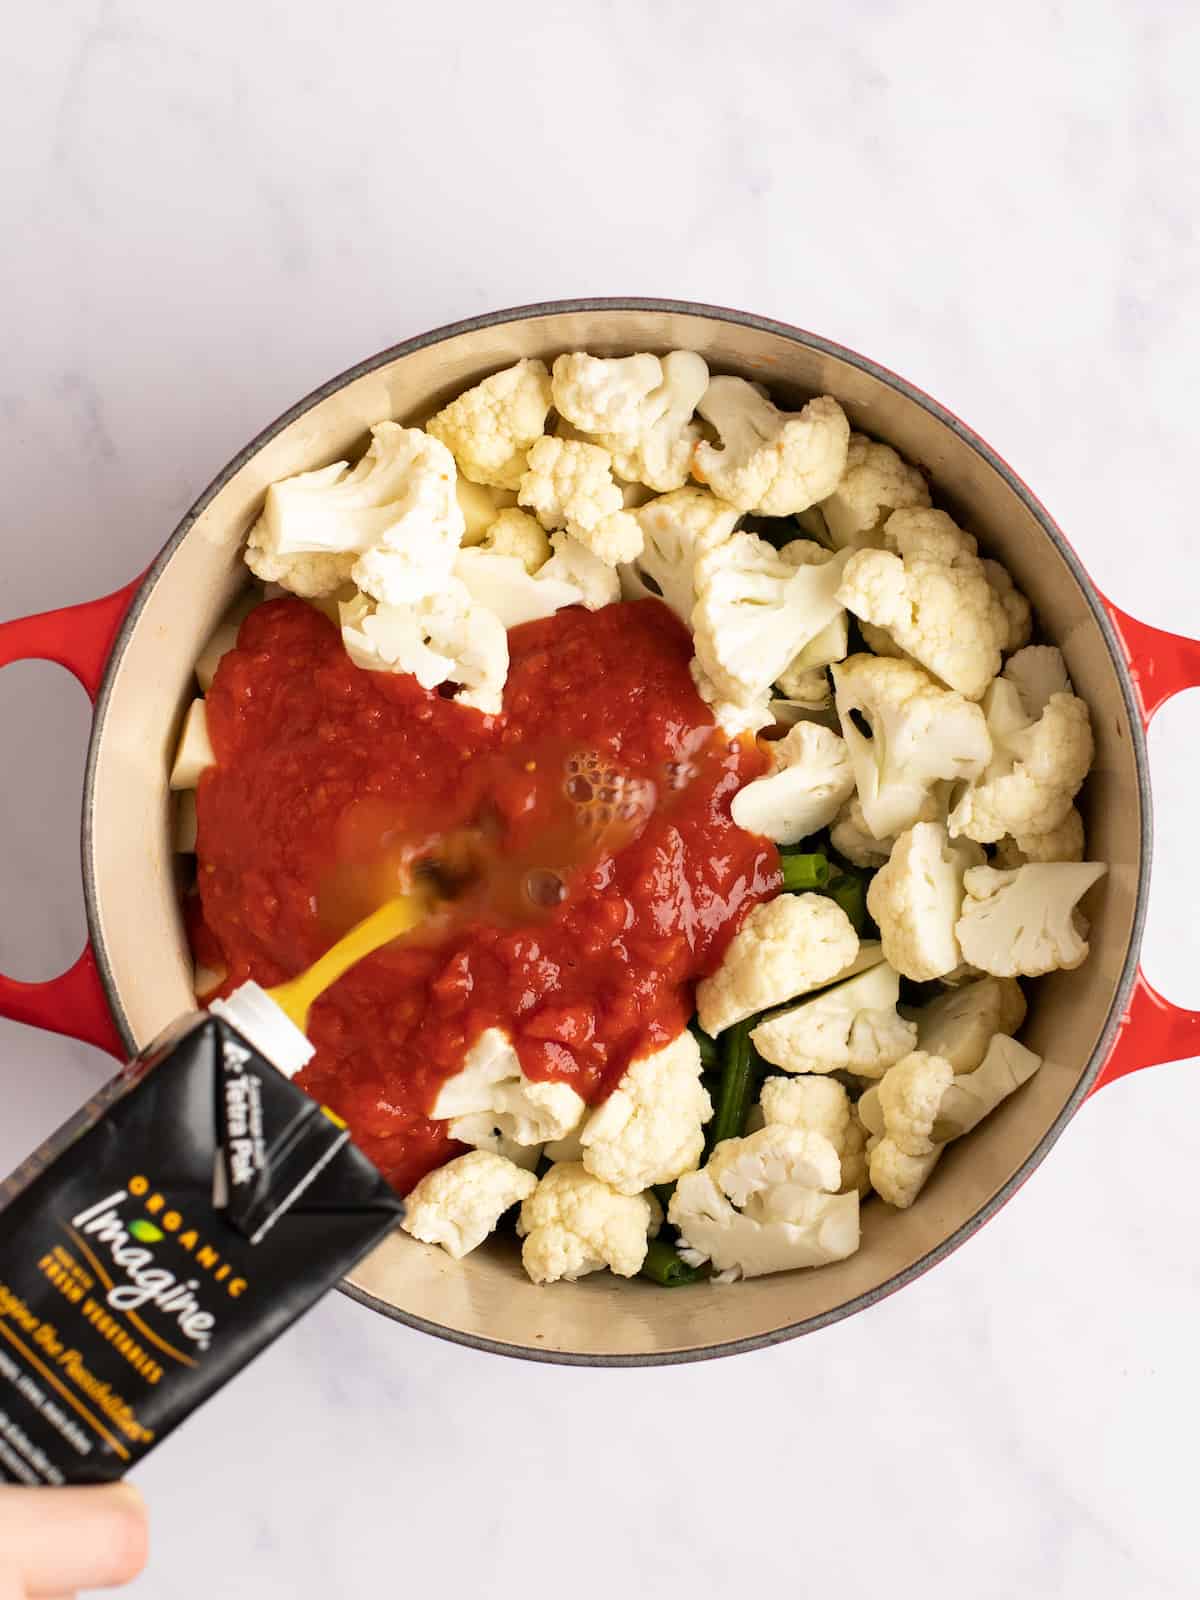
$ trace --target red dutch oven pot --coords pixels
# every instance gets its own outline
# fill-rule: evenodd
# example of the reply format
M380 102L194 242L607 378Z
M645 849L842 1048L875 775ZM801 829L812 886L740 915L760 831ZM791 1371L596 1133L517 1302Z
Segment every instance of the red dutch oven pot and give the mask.
M331 381L280 418L228 465L192 508L145 573L107 597L0 625L0 666L23 659L52 660L72 671L95 706L85 781L82 846L90 942L70 970L44 984L0 978L0 1016L91 1042L122 1060L193 1003L170 835L166 774L183 710L195 691L191 664L245 577L238 551L270 481L359 451L371 423L385 417L418 422L459 391L515 359L583 348L601 355L690 347L716 368L767 383L784 403L818 391L836 395L857 428L887 440L928 471L937 497L1006 565L1033 603L1043 636L1063 649L1073 681L1092 709L1098 758L1081 800L1092 859L1108 861L1110 873L1087 900L1093 952L1084 967L1034 984L1023 1039L1046 1059L1042 1071L970 1137L950 1147L916 1206L901 1214L875 1201L864 1208L863 1247L853 1259L825 1269L673 1294L599 1274L546 1292L525 1281L511 1245L496 1240L461 1264L399 1235L382 1245L343 1287L384 1314L438 1335L501 1353L584 1364L630 1365L689 1360L760 1346L823 1326L893 1292L957 1247L1010 1196L1049 1150L1084 1100L1104 1084L1144 1066L1200 1054L1200 1013L1171 1005L1148 984L1137 963L1151 867L1151 810L1145 731L1167 698L1200 682L1200 643L1137 622L1098 593L1052 518L1008 466L962 423L913 386L863 357L802 330L743 313L680 302L629 299L551 303L498 313L445 327L390 349Z

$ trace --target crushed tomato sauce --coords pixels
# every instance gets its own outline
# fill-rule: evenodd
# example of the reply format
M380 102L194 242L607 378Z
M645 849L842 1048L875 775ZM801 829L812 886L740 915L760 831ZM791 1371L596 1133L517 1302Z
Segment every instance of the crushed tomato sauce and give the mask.
M594 613L573 607L509 631L510 666L501 716L486 718L420 686L413 677L363 671L348 659L334 625L307 603L289 597L258 606L243 622L237 647L223 657L208 696L208 727L216 758L197 789L199 902L189 919L198 958L227 969L226 992L250 977L267 987L302 971L355 922L405 886L418 860L447 898L420 928L352 968L312 1009L309 1032L317 1053L299 1081L346 1119L363 1150L402 1192L461 1149L427 1113L477 1035L493 1024L511 1033L528 1077L566 1080L591 1103L605 1098L631 1059L676 1037L693 1010L693 981L713 969L744 914L780 887L777 851L732 824L729 799L766 766L752 739L730 740L716 728L689 675L692 640L680 621L657 599L613 605Z

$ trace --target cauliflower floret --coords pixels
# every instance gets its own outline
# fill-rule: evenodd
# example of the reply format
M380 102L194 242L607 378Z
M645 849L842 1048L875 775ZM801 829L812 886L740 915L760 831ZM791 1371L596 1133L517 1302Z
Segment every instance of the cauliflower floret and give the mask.
M449 448L464 476L480 484L516 490L525 470L526 451L543 433L551 401L550 372L540 360L521 360L463 393L428 421L426 431Z
M893 512L883 531L889 549L856 551L848 561L839 594L840 601L861 620L886 628L897 646L953 689L975 701L1001 667L1001 648L1011 634L1009 615L991 585L972 538L942 512L927 508Z
M1028 643L1032 628L1032 613L1028 599L1016 589L1011 576L1003 565L994 560L984 558L982 564L987 578L1004 611L1007 622L1007 632L1001 643L1001 651L1006 654L1018 650Z
M914 1013L917 1031L917 1046L921 1051L947 1059L956 1074L970 1073L979 1066L996 1035L1014 1035L1025 1019L1026 1005L1020 986L1014 979L988 977L975 980L939 996Z
M934 1149L933 1130L944 1094L954 1079L953 1067L943 1058L917 1050L907 1055L889 1069L874 1091L883 1121L883 1136L891 1140L902 1153L909 1156L926 1156Z
M816 1131L771 1124L746 1138L728 1140L719 1145L707 1167L680 1177L669 1205L669 1220L680 1230L679 1253L691 1265L711 1260L723 1281L827 1263L852 1255L859 1245L859 1197L857 1191L834 1194L841 1180L841 1162L831 1142Z
M1053 696L1058 694L1073 695L1074 691L1062 654L1055 646L1028 646L1011 656L1004 668L1003 677L1016 686L1027 721L1033 722L1040 716Z
M832 668L837 708L855 774L861 807L868 830L882 840L911 826L922 816L938 780L965 780L979 775L991 757L991 740L982 709L952 691L938 687L924 670L912 663L858 654Z
M992 743L992 759L981 775L969 783L949 817L950 830L990 844L1008 833L1032 835L1053 831L1066 821L1074 797L1090 769L1094 748L1088 708L1080 698L1059 692L1052 695L1035 721L1028 718L1017 685L1002 675L987 689L983 704Z
M867 827L858 793L852 793L830 828L830 840L835 851L856 866L869 869L877 868L887 861L895 842L895 834L877 840Z
M647 353L619 359L602 359L579 353L561 356L554 362L554 405L569 424L585 433L599 436L600 443L612 452L619 476L663 492L681 488L687 480L692 451L701 431L693 419L694 408L708 386L708 367L701 357L693 352L675 351L660 359Z
M781 692L767 701L774 720L787 727L803 721L816 721L836 732L838 728L829 681L824 671L817 670L799 673L785 672L775 686Z
M944 1143L967 1134L1005 1099L1033 1077L1042 1064L1042 1058L1011 1038L999 1033L992 1040L980 1065L972 1072L956 1076L942 1097L932 1135L936 1142Z
M619 433L606 433L601 440L613 453L615 470L620 477L644 484L658 492L680 489L687 481L694 448L701 436L701 428L694 420L694 411L710 380L705 360L693 352L676 351L662 357L662 381L645 398L638 409L636 423Z
M689 664L689 670L699 696L709 706L715 722L731 739L747 734L754 734L776 721L775 708L779 702L769 702L765 699L745 704L724 699L698 660L693 657Z
M516 496L514 491L504 491L477 484L458 474L455 485L455 492L465 525L462 541L463 546L472 546L481 542L487 531L497 519L502 509L515 509Z
M688 625L695 605L694 568L699 555L731 538L741 513L706 490L689 487L652 499L636 512L644 542L641 554L621 571L627 598L657 595Z
M871 1186L885 1202L899 1209L906 1209L913 1204L941 1156L943 1145L935 1146L928 1154L917 1156L906 1154L890 1137L878 1137L868 1140L868 1173Z
M564 529L608 566L632 561L642 552L643 534L635 514L623 510L622 490L613 482L611 453L595 445L543 436L528 452L528 469L520 480L519 503L532 509L546 530Z
M456 1141L502 1157L525 1170L534 1171L545 1147L541 1144L523 1145L507 1137L497 1117L487 1112L472 1114L453 1120L449 1127L450 1136Z
M844 1070L862 1077L877 1078L915 1047L917 1026L898 1016L899 974L885 961L811 999L762 1021L750 1034L757 1052L771 1064L791 1073L824 1074Z
M624 1195L635 1195L657 1184L669 1183L699 1164L704 1145L703 1126L712 1116L712 1103L700 1080L701 1070L700 1050L695 1038L687 1029L664 1048L631 1062L616 1088L584 1124L580 1137L584 1168Z
M553 366L552 392L555 409L573 428L590 435L604 434L625 435L637 432L645 401L662 382L662 364L657 356L643 353L620 358L598 358L582 352L559 355Z
M421 431L385 421L372 428L370 446L353 470L344 462L283 480L269 487L262 514L250 534L244 559L258 577L287 584L295 577L309 597L327 594L350 576L361 589L388 603L402 603L432 594L449 573L466 525L455 492L455 464L447 448ZM319 568L294 559L299 557L325 557Z
M442 1084L431 1114L435 1120L450 1120L487 1113L501 1136L524 1146L565 1138L581 1122L587 1105L570 1085L557 1081L532 1081L525 1077L510 1038L502 1029L492 1027L480 1034L468 1051L460 1072Z
M1039 976L1057 969L1073 970L1087 958L1086 923L1075 907L1080 899L1108 870L1103 863L1036 863L1005 872L985 866L971 868L965 875L966 899L955 931L965 959L981 970L999 977Z
M769 543L755 535L740 533L702 553L693 569L697 600L692 615L696 656L724 699L743 704L764 700L771 686L807 644L843 611L837 595L846 554L835 555L823 564L803 565L782 558Z
M495 1228L502 1214L517 1202L526 1200L538 1185L535 1177L499 1155L476 1149L427 1174L406 1198L402 1227L417 1240L443 1247L451 1257L459 1260L476 1248Z
M821 987L843 973L859 953L859 940L845 912L831 899L811 894L785 895L752 908L728 946L718 969L697 985L697 1009L701 1028L712 1036L759 1011Z
M769 774L748 784L734 795L731 806L732 819L740 827L784 845L793 844L821 829L831 821L854 788L854 778L844 740L818 723L801 721L783 738L768 745Z
M827 698L828 686L822 669L845 658L848 648L849 633L847 613L841 608L831 621L809 640L779 675L776 682L783 694L802 700L811 697L811 689L807 690L803 686L819 678ZM789 542L779 550L780 558L790 566L824 566L833 558L829 551L813 541L801 539Z
M833 548L860 548L882 545L882 527L894 510L930 506L929 489L920 471L906 462L892 447L872 440L861 434L851 433L849 441L845 471L834 492L820 506Z
M551 558L551 545L538 520L514 507L501 510L487 530L480 547L485 550L519 559L531 577Z
M204 697L196 697L191 703L185 716L169 779L169 789L176 791L190 791L197 787L202 773L216 761L207 726L207 707Z
M356 554L325 554L274 555L254 544L256 530L252 530L245 554L246 565L264 582L276 584L301 598L316 599L331 595L348 582L358 558Z
M983 865L983 850L967 841L951 843L943 823L919 823L899 836L889 859L871 881L867 893L867 908L879 927L886 960L902 974L919 982L933 979L953 970L964 959L954 932L963 905L963 877L968 868Z
M1085 839L1082 819L1076 808L1072 806L1063 822L1045 833L1031 834L1023 832L1007 836L999 842L992 864L1002 869L1015 868L1030 862L1079 862L1085 858Z
M620 582L617 572L571 535L564 532L555 532L549 537L553 555L537 573L537 582L553 581L572 585L578 589L581 597L580 603L590 610L597 610L620 599Z
M760 1106L765 1125L783 1125L819 1133L829 1140L839 1156L841 1167L840 1192L856 1191L861 1195L867 1193L868 1183L865 1149L866 1131L857 1117L846 1090L840 1083L827 1077L806 1076L798 1078L770 1077L763 1085Z
M692 469L694 476L739 509L782 517L805 510L833 492L842 476L848 455L849 425L839 404L827 395L810 400L798 414L783 413L744 378L713 377L696 409L718 432L720 447L701 440L694 449Z
M662 1213L646 1195L624 1196L576 1163L558 1163L545 1175L522 1207L517 1230L524 1239L522 1257L526 1272L536 1284L574 1280L608 1266L617 1276L632 1277L639 1271L645 1258L648 1239Z
M549 616L563 607L583 603L584 595L580 585L555 576L550 562L545 563L533 577L523 562L515 555L499 553L485 544L460 551L453 574L465 587L474 602L497 618L506 630L525 622Z
M446 682L458 685L454 700L492 716L500 713L509 660L506 631L499 619L473 602L470 591L452 576L441 591L409 605L375 604L362 594L340 607L343 644L352 661L366 671L410 672L424 688L431 690Z

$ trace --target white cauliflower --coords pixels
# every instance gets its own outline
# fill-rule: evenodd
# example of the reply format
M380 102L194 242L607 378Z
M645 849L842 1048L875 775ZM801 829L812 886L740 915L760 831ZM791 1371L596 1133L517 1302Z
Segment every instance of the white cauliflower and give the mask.
M748 783L735 794L730 807L733 820L739 827L783 845L794 844L828 825L852 791L855 781L844 740L816 722L799 722L787 735L766 747L772 770L765 776Z
M329 596L351 581L351 574L359 557L355 553L279 555L264 550L254 542L256 530L252 530L245 553L246 565L266 583L272 583L302 598L313 600Z
M987 690L983 704L992 743L992 758L983 772L970 782L950 814L950 831L990 844L1010 833L1031 836L1056 830L1066 821L1074 798L1090 769L1094 748L1088 709L1084 701L1067 693L1053 693L1034 720L1028 715L1017 684L1005 676L998 677Z
M695 446L702 433L694 418L695 408L710 382L705 360L693 352L674 351L662 358L662 381L645 397L639 409L636 423L619 433L606 433L601 441L612 450L617 475L660 492L678 489L686 483Z
M550 560L538 570L537 581L570 584L578 589L581 597L580 603L590 610L597 610L620 599L620 582L617 572L571 535L564 532L554 532L550 538L552 553Z
M711 1260L722 1281L823 1264L850 1256L859 1246L859 1198L857 1190L838 1195L842 1164L831 1142L819 1132L775 1124L744 1138L728 1140L718 1146L706 1168L681 1176L668 1207L669 1220L679 1229L679 1255L692 1266Z
M883 961L868 970L758 1024L750 1035L757 1052L769 1063L791 1073L824 1074L844 1070L861 1077L876 1078L915 1047L917 1026L898 1016L899 974Z
M786 727L791 727L802 721L816 721L836 732L839 726L833 706L832 691L825 671L812 671L794 674L789 671L782 676L776 687L780 691L767 702L775 721Z
M488 1114L500 1136L524 1146L565 1138L582 1121L587 1105L571 1086L560 1081L532 1081L526 1077L509 1036L501 1029L493 1027L482 1032L468 1051L460 1072L442 1084L430 1116L441 1121Z
M818 988L842 974L858 955L859 940L845 912L831 899L814 894L787 895L753 907L730 943L717 970L697 985L697 1009L701 1028L712 1036L755 1013Z
M516 1203L526 1200L537 1187L536 1177L499 1155L476 1149L427 1174L406 1197L402 1227L417 1240L444 1248L453 1259L461 1259L476 1248L494 1229L503 1213Z
M524 1170L534 1171L545 1147L541 1144L523 1145L508 1137L496 1115L488 1112L471 1114L455 1119L449 1125L450 1136L458 1142L503 1157Z
M839 1156L841 1167L840 1192L856 1191L861 1195L867 1192L868 1184L865 1148L866 1133L842 1084L828 1077L805 1076L797 1078L770 1077L764 1082L760 1099L760 1109L765 1125L781 1125L816 1132L827 1138Z
M858 654L832 668L837 708L856 778L858 793L867 829L882 840L912 826L922 816L938 781L971 779L983 770L991 756L991 740L981 708L935 683L924 670L912 663Z
M817 677L821 679L826 696L829 690L822 669L846 657L849 634L847 614L843 608L838 610L833 619L808 641L778 676L776 682L782 693L800 699L808 697L801 686ZM785 544L779 551L780 559L792 566L826 566L833 558L828 550L811 540L797 539Z
M559 357L554 366L554 396L556 409L579 431L599 436L599 442L613 454L616 473L623 478L662 492L681 488L687 480L693 448L701 433L692 415L709 382L705 360L693 352L674 351L660 359L649 354L606 360L579 353Z
M868 1173L871 1186L885 1202L899 1209L906 1209L912 1205L941 1157L943 1146L936 1145L925 1155L913 1156L902 1151L893 1139L885 1136L868 1139Z
M1007 622L1007 632L1001 643L1002 652L1007 654L1027 645L1032 629L1032 612L1028 599L1017 590L1011 576L1005 567L997 561L985 558L982 563L987 578L1004 611Z
M1086 923L1075 907L1085 892L1108 871L1103 863L1032 863L1007 872L984 866L969 869L965 877L966 897L956 931L964 958L980 970L1000 977L1039 976L1054 970L1076 968L1087 958Z
M374 604L364 594L341 606L342 640L350 659L363 670L411 673L424 688L432 690L444 683L459 685L454 700L492 716L500 713L509 657L504 623L475 603L465 585L449 576L442 589L415 603L404 605Z
M464 518L464 531L461 542L465 546L476 545L482 541L487 531L497 519L502 509L515 509L516 496L514 491L504 491L474 483L460 474L456 477L455 494Z
M702 440L694 449L692 472L699 481L709 484L719 496L742 509L776 517L797 513L826 498L836 488L846 465L850 427L839 404L827 395L810 400L799 413L783 413L744 378L713 377L696 409L718 431L719 447Z
M860 433L850 434L845 471L835 490L819 506L833 548L860 548L882 545L882 527L893 510L930 506L930 495L924 478L917 468L908 464L891 446L873 441Z
M1014 979L986 977L968 983L942 994L914 1013L919 1050L948 1060L956 1074L969 1073L979 1066L996 1035L1014 1035L1025 1020L1026 1004L1020 986Z
M1073 805L1061 823L1044 833L1032 834L1022 832L1007 836L999 841L992 864L1000 868L1015 868L1030 862L1080 862L1085 857L1085 838L1082 817Z
M456 398L427 422L426 431L450 450L464 476L477 483L516 490L526 468L526 451L543 433L551 401L550 374L540 360L523 360L494 374Z
M658 1184L669 1183L699 1164L704 1145L703 1126L712 1116L712 1104L700 1080L702 1059L695 1037L687 1029L664 1048L630 1062L617 1087L589 1117L580 1132L584 1168L622 1194L631 1196Z
M624 1196L575 1163L559 1162L549 1170L522 1206L517 1231L524 1239L522 1258L527 1275L537 1284L573 1280L606 1267L622 1277L636 1276L645 1258L648 1240L662 1214L646 1195Z
M1005 1099L1033 1077L1042 1064L1042 1059L1015 1040L998 1033L992 1040L983 1061L973 1072L956 1076L942 1097L933 1131L935 1141L943 1143L968 1133Z
M745 704L725 699L694 656L689 664L689 670L699 697L709 706L715 722L731 739L747 734L753 734L777 721L775 709L779 703L765 698Z
M883 1124L883 1137L890 1139L903 1154L910 1156L925 1156L934 1148L933 1130L938 1117L943 1095L954 1080L953 1068L946 1059L917 1050L907 1055L889 1069L874 1091ZM864 1110L864 1124L874 1131L869 1112Z
M888 861L871 880L867 893L867 908L880 930L886 960L903 975L920 982L933 979L953 970L964 959L954 931L963 905L963 878L969 868L983 865L983 850L967 841L951 843L943 823L918 823L898 837Z
M690 623L695 602L694 569L698 556L731 538L741 513L704 489L692 487L665 494L648 502L635 512L645 540L640 555L621 571L627 599L657 595L686 623Z
M1055 695L1073 695L1074 691L1061 651L1052 646L1028 646L1011 656L1004 668L1003 677L1016 686L1027 721L1032 722L1037 720Z
M632 561L642 552L643 533L635 515L624 510L621 489L613 482L611 453L595 445L543 436L528 452L528 468L520 482L519 503L532 509L545 530L563 529L608 566Z
M555 576L548 561L532 576L519 557L494 551L485 544L460 551L454 567L454 576L465 588L475 604L495 616L507 630L525 622L549 616L563 607L582 603L585 595L579 585Z
M344 462L282 480L268 489L262 515L251 531L245 557L248 565L262 578L288 585L295 569L308 596L330 593L350 576L362 590L392 604L429 596L449 573L466 525L455 492L455 463L446 447L422 432L385 421L372 428L370 446L353 470ZM333 558L315 579L304 564L292 567L300 557Z
M531 577L551 558L551 545L538 520L515 507L501 510L486 531L479 547L487 551L519 559Z
M852 863L863 868L877 868L887 861L895 844L897 835L892 833L877 839L867 826L860 799L856 793L851 795L831 827L830 838L834 849ZM928 793L916 821L944 821L950 786L947 782L938 782Z
M628 435L637 432L645 403L662 381L662 364L657 356L645 353L618 358L599 358L583 352L562 354L554 361L552 383L553 404L560 416L581 433L591 435L605 434Z
M799 565L782 557L769 543L753 534L739 533L699 555L694 571L696 602L692 615L696 657L724 699L745 705L762 700L800 651L843 611L837 594L846 554L835 555L823 564Z
M978 699L1001 667L1001 649L1011 635L1010 618L976 553L976 542L943 512L922 508L893 512L884 527L887 550L859 550L848 561L838 597L858 618L886 629L897 645L951 688L973 700Z
M169 788L175 791L194 790L197 786L201 775L216 759L208 733L206 703L203 697L196 697L191 703L185 716L169 779Z

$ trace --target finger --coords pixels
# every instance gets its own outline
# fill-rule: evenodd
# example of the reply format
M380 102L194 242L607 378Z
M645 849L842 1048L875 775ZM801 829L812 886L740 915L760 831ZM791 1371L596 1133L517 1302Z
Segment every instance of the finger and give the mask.
M0 1552L6 1568L18 1574L30 1596L61 1596L81 1588L101 1587L129 1582L144 1567L147 1550L146 1512L140 1494L131 1485L115 1484L95 1487L42 1489L13 1487L0 1490Z

